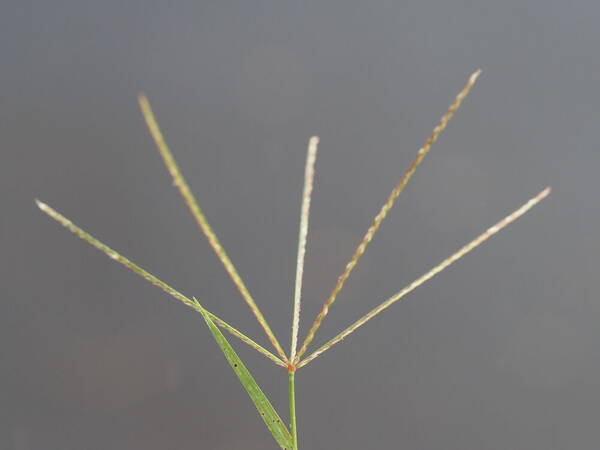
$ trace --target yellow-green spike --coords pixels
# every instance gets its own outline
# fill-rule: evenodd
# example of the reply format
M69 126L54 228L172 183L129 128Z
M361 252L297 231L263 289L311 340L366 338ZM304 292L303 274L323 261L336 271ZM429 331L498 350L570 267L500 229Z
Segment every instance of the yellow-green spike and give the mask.
M233 264L206 218L183 176L163 136L147 98L144 94L139 94L139 101L141 110L150 132L169 172L175 184L198 225L207 238L216 255L222 263L230 277L272 344L283 361L287 362L287 358L277 339Z

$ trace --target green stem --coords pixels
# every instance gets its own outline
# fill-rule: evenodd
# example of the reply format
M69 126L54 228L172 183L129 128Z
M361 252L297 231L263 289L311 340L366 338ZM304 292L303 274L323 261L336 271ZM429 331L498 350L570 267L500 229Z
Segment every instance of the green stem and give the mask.
M290 419L290 432L292 436L293 448L292 450L298 450L297 431L296 418L295 395L295 371L289 371L288 376L289 384L288 382L289 392L289 397Z

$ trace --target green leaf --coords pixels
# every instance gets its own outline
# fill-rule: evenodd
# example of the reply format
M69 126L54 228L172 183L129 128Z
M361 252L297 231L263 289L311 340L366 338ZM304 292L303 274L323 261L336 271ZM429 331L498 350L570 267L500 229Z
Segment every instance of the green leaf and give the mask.
M226 358L253 402L270 432L283 450L293 450L292 436L268 399L262 391L250 373L219 329L211 319L207 313L200 310L217 343L223 352Z

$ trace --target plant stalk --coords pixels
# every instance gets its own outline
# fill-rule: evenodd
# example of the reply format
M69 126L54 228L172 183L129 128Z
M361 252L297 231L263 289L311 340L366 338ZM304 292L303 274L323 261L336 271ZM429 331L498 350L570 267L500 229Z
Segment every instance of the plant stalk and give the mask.
M295 370L290 370L288 373L288 384L290 416L290 432L292 436L293 448L292 450L298 450L297 431L296 417L295 394Z

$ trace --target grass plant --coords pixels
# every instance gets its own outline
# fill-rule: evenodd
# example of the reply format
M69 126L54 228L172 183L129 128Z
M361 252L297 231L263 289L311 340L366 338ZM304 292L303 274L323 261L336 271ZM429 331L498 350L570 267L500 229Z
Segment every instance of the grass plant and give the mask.
M305 356L319 329L347 280L387 215L417 169L474 85L481 72L476 70L469 79L418 152L416 156L388 197L363 237L313 322L299 347L299 335L303 271L309 225L310 207L319 138L313 137L309 139L301 207L296 272L294 291L290 349L286 354L209 223L184 178L163 136L147 98L142 93L139 98L141 110L150 132L174 182L188 208L247 305L265 333L275 352L269 351L221 318L206 310L195 297L186 296L132 262L85 231L45 203L35 200L40 209L72 232L110 257L202 315L214 338L278 445L284 450L298 450L298 436L296 416L295 375L298 369L303 368L380 313L475 248L525 213L550 193L550 188L545 189L420 277L394 294L375 308L361 317L328 341ZM286 425L223 334L222 328L257 351L287 372L289 399L289 425Z

